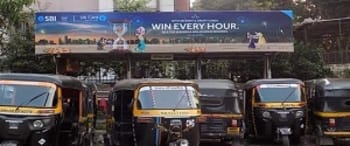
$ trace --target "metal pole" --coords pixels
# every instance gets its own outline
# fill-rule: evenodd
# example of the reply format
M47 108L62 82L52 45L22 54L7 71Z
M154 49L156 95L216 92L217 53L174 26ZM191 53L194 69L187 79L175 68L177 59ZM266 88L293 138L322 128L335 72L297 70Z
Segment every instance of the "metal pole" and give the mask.
M132 78L131 69L132 65L131 61L131 57L129 56L128 55L127 62L127 79L131 79Z
M156 11L159 12L160 12L160 0L156 0Z
M197 58L196 63L196 74L197 72L196 76L197 74L196 78L198 79L201 79L202 78L201 65L201 59L199 58Z
M53 55L53 60L55 64L55 74L59 74L59 66L58 68L59 64L59 60L60 56L58 55Z
M271 56L269 55L265 55L264 60L264 78L272 78L271 65Z
M53 57L55 64L55 70L56 74L59 74L58 67L58 61L59 61L57 57L55 56L53 56Z

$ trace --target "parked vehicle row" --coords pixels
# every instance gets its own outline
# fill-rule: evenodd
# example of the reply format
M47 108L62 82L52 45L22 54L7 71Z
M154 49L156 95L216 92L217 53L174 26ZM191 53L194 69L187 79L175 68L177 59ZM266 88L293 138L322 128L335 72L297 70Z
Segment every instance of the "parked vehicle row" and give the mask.
M223 145L245 145L245 139L267 139L288 146L292 143L298 143L303 135L308 134L313 135L316 145L331 145L350 138L350 79L317 79L305 81L289 78L282 78L278 79L258 79L249 81L241 86L229 80L219 79L186 80L168 79L130 79L118 81L110 91L106 113L106 145L121 146L137 145L142 146L197 146L202 142L219 142ZM97 89L93 83L85 83L73 77L56 75L9 73L0 74L0 137L0 145L13 146L31 145L36 146L74 145L93 146L93 132L95 124L98 104L96 97Z
M348 124L350 120L350 101L348 94L350 80L342 79L317 79L304 82L298 79L286 78L279 79L258 79L249 81L241 87L229 80L206 79L189 81L144 79L122 81L117 83L109 100L111 104L109 113L113 115L109 128L111 137L110 145L118 145L167 145L186 145L197 146L199 142L209 141L220 142L224 144L244 145L244 139L267 139L288 146L292 143L298 143L304 134L313 133L317 145L333 144L338 140L346 140L350 135ZM171 126L176 120L182 127L178 136L170 138L172 134ZM187 121L195 121L189 137L184 137L186 133ZM195 107L177 106L184 101L185 97L188 106L192 105L191 100L196 101ZM181 143L172 143L178 139L180 139ZM176 82L177 88L172 85Z

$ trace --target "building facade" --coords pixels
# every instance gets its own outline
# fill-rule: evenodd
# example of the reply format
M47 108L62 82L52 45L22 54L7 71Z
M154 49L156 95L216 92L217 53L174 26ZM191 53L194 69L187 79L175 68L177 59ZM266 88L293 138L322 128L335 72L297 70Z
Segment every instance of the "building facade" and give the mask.
M39 12L113 12L114 10L114 0L36 0L36 2L30 7L33 9ZM191 0L149 0L148 4L146 6L146 10L149 11L169 12L178 11L188 11L190 10L190 6Z
M166 12L181 11L188 11L190 10L190 6L191 0L150 0L148 4L146 6L149 10L154 11Z
M32 5L31 9L32 8L38 12L113 12L114 8L114 4L113 0L36 0L36 2Z

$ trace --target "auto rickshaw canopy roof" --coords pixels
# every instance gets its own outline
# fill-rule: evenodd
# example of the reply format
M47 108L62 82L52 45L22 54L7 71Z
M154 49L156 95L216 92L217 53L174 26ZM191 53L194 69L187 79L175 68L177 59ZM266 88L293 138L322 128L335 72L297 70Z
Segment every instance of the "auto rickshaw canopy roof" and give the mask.
M69 88L79 90L85 90L83 89L87 87L81 81L74 77L62 75L50 74L40 74L22 73L0 73L0 80L7 80L26 81L43 82L47 82L52 83L64 88Z
M232 81L228 79L202 79L198 80L194 80L194 82L198 84L199 88L206 89L232 89L232 90L236 89L235 83Z
M143 79L127 79L119 81L114 85L113 90L113 91L118 90L134 90L139 86L137 85L144 84L180 84L192 84L197 85L197 84L191 81L185 80L172 79L160 78L145 78Z
M253 88L259 85L264 84L304 84L301 80L293 78L275 78L273 79L257 79L251 80L246 83L244 87L244 89L248 89Z
M313 86L317 87L317 89L322 90L335 90L346 89L350 89L350 78L323 78L319 79L316 79L305 81L305 84L310 86L314 85Z

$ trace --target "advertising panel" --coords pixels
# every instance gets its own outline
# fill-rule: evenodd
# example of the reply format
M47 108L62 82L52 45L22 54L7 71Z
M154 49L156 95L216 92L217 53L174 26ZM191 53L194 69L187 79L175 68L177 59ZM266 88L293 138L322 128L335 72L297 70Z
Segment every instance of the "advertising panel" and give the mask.
M50 12L40 13L36 13L35 28L35 54L94 53L129 52L132 53L192 53L249 52L293 52L293 40L292 11L224 11L222 12L139 12L119 13L121 12L71 13L64 12L58 13Z

